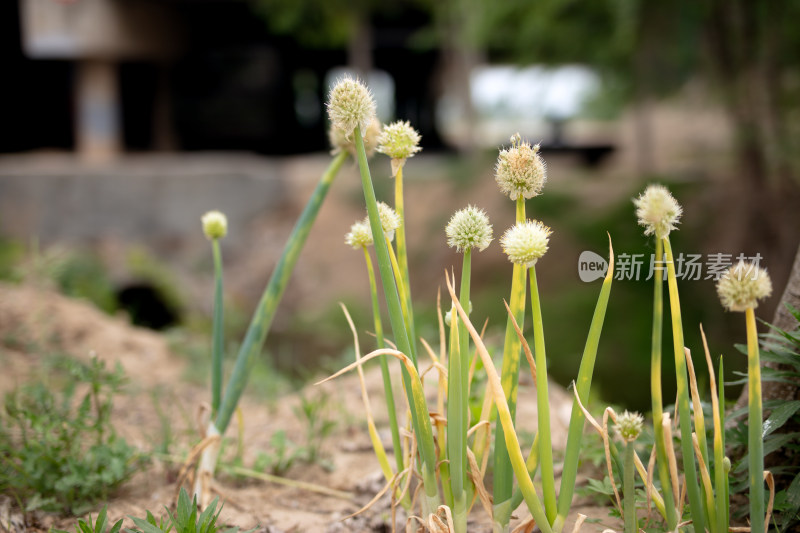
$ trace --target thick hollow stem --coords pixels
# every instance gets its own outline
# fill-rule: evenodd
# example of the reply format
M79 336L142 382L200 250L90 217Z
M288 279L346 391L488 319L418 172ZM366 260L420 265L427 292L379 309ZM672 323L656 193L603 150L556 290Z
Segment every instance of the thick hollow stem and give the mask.
M482 339L470 322L462 306L456 299L455 292L448 277L448 288L464 324L467 328L480 356L486 372L489 386L489 391L497 408L498 420L504 434L510 461L524 499L530 511L540 530L544 533L552 533L552 529L545 514L544 509L537 495L526 465L515 430L508 403L505 398L501 381ZM496 514L493 527L495 531L507 530L508 526L507 520L505 525L498 523ZM510 517L511 496L502 504L509 508L508 515Z
M687 379L687 370L684 351L684 342L679 297L673 255L669 239L665 236L663 243L666 255L673 338L673 344L676 373L678 410L681 434L681 447L683 454L683 461L686 489L688 496L693 523L695 531L704 531L705 525L704 510L697 477L697 470L694 458L694 448L691 437L692 433L691 423L692 419L689 404L689 393Z
M746 309L746 319L748 354L748 434L750 506L750 515L751 533L763 533L765 512L764 505L764 486L763 473L764 469L762 432L763 426L760 356L754 309L751 307Z
M656 449L656 461L664 499L667 525L669 530L674 530L677 524L677 514L671 488L668 464L662 424L663 416L662 371L663 291L663 284L664 268L655 268L654 281L653 320L651 342L651 397ZM663 245L661 239L656 239L655 251L657 263L663 262Z
M389 313L390 321L395 341L399 351L407 355L416 367L416 357L406 329L388 249L379 217L377 203L366 157L363 140L358 126L353 133L355 139L363 190L378 263L380 276ZM434 472L436 461L436 456L429 414L423 397L421 401L416 401L412 389L411 376L404 364L403 369L403 378L410 408L412 423L420 451L423 481L426 501L430 506L436 503L434 510L438 507L439 493Z
M493 490L494 504L494 523L495 531L507 531L511 513L511 499L513 495L513 471L506 445L504 430L498 425L496 429L494 460L494 486ZM512 320L508 317L505 334L501 378L502 387L509 410L510 418L513 425L515 418L518 381L520 361L521 343L516 333ZM510 309L519 327L523 328L525 313L527 286L526 266L516 264L513 266L511 292L509 302ZM523 198L518 198L516 205L516 222L525 222L525 204Z
M403 179L403 165L398 168L395 178L395 210L401 220L401 224L396 231L397 259L400 273L400 277L403 281L403 290L401 296L404 300L408 315L407 323L408 321L409 334L412 344L416 343L415 327L411 294L411 290L405 229L406 221L404 206Z
M539 440L539 450L543 496L547 517L551 524L554 522L557 512L557 507L551 433L547 370L543 321L542 317L535 266L529 267L532 317L534 337L534 352L537 370L536 375L538 432Z
M448 386L448 430L447 443L451 486L455 505L456 517L461 513L466 526L467 455L468 405L469 395L468 388L469 358L469 334L466 328L459 323L458 315L451 317L451 335L457 339L449 359ZM466 249L464 252L462 265L460 301L470 301L471 249ZM457 523L457 532L466 530L460 530Z
M386 356L380 357L380 363L387 409L391 432L394 456L398 472L404 471L403 457L396 412L396 408L391 377ZM376 338L377 348L384 348L385 344L377 290L377 285L371 258L368 250L365 245L363 248L370 286L373 314L373 320Z

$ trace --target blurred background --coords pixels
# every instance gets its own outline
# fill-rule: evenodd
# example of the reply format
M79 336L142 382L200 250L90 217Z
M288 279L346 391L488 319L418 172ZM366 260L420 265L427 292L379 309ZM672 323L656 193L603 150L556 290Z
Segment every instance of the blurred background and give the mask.
M654 244L638 229L631 200L650 182L666 183L686 210L673 244L677 252L702 256L700 278L681 280L687 343L698 354L700 321L709 335L712 354L726 353L729 373L746 366L732 345L744 341L743 319L724 313L715 295L711 256L730 264L739 254L760 258L776 285L773 298L759 309L759 317L771 319L800 240L800 31L800 1L706 0L648 1L478 0L10 0L0 2L0 277L7 282L41 284L90 301L112 314L125 312L135 324L166 331L189 357L205 357L207 342L190 340L207 328L211 302L211 253L200 229L199 216L214 207L227 213L231 230L224 242L230 349L234 350L299 212L329 160L325 100L330 84L347 71L363 77L374 91L382 121L407 120L421 133L423 152L406 164L408 228L415 310L427 322L420 334L434 341L436 292L443 287L443 271L461 261L446 247L443 228L453 211L471 203L488 210L498 236L513 223L514 205L499 193L492 178L497 152L515 132L541 146L549 177L543 196L528 202L528 213L554 228L551 250L538 266L552 375L566 386L575 374L600 284L580 281L577 260L586 249L607 257L607 231L618 256L642 254L641 275L629 269L614 286L597 364L598 391L605 401L648 411L649 348L652 284L647 281ZM362 256L344 245L343 236L364 211L356 167L350 164L335 183L293 277L266 345L265 366L298 380L338 365L352 348L337 302L346 301L362 329L368 328L368 290ZM489 319L489 340L501 340L511 267L496 244L473 259L475 322ZM390 161L379 154L371 164L379 195L391 202Z

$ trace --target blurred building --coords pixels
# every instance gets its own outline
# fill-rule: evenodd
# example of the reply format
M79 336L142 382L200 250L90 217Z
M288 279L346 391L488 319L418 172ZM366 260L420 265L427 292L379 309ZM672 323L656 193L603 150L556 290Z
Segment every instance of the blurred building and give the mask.
M250 150L271 155L327 149L324 103L328 73L346 63L346 50L302 48L289 37L270 35L266 24L245 0L11 0L0 3L0 53L4 83L0 84L0 153L47 149L74 150L89 160L106 161L125 151L170 150ZM437 59L436 51L409 51L406 38L417 29L413 13L375 31L373 59L376 70L391 68L390 87L395 115L414 120L432 147L439 139L432 122L434 95L432 81Z

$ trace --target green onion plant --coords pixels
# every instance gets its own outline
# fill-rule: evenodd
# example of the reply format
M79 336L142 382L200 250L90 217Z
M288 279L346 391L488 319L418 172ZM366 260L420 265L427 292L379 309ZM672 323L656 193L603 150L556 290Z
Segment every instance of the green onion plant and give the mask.
M227 221L220 212L209 212L202 219L204 232L211 242L214 257L215 287L212 352L212 410L203 441L199 446L202 450L195 478L194 494L203 509L210 503L210 485L213 478L220 449L221 437L225 432L238 405L249 375L250 364L261 352L278 306L315 219L333 181L348 155L347 149L340 149L326 169L291 233L282 254L255 310L236 359L233 370L224 391L221 386L223 377L222 359L224 348L222 325L222 263L219 241L227 231Z
M765 518L765 507L763 440L763 409L762 405L760 357L755 312L759 300L769 296L772 291L772 284L769 276L765 270L752 263L739 262L728 271L718 282L717 291L723 306L728 310L745 313L747 340L748 368L748 436L750 520L752 533L763 533L769 524Z
M402 178L405 161L417 152L419 137L407 122L395 123L383 129L378 150L390 156L395 184L395 211L376 198L362 136L364 125L369 123L375 107L368 89L355 79L343 78L331 89L327 111L335 127L355 143L368 219L352 226L345 242L365 251L373 305L373 320L379 347L331 377L361 366L371 359L392 356L400 361L416 451L405 461L397 457L397 467L388 483L407 487L415 471L421 483L421 522L443 524L456 533L467 532L467 516L477 500L492 516L496 530L507 531L513 507L524 500L542 532L560 531L570 507L575 484L584 414L576 407L570 431L567 480L557 492L550 431L543 319L534 264L546 251L551 230L541 222L525 218L525 200L540 194L545 181L545 168L538 149L514 135L510 149L501 150L495 176L501 190L515 201L517 224L506 232L500 243L513 265L510 305L504 346L502 375L498 374L482 341L459 302L469 303L473 249L484 250L492 240L492 227L483 211L472 205L455 213L446 228L448 244L463 254L458 298L447 274L454 312L449 313L450 338L448 343L441 327L439 356L422 340L440 376L436 425L436 440L419 376L423 374L417 354L408 269ZM534 448L527 461L523 458L514 424L520 357L523 346L536 373L540 419ZM578 377L580 393L588 402L589 388L612 279L613 265L605 276ZM470 420L469 402L472 380L478 359L490 378L480 419ZM377 283L367 245L373 243L396 350L386 348L377 300ZM486 437L492 408L497 409L498 420L494 464L494 504L484 483L488 445ZM534 320L535 360L522 334L529 276ZM532 478L541 468L543 498L537 495ZM396 457L401 447L393 441ZM375 445L380 463L382 453ZM387 390L391 380L384 379Z

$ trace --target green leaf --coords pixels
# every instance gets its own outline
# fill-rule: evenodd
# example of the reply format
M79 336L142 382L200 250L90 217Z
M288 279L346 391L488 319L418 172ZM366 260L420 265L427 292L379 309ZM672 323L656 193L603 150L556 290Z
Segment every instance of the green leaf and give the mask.
M219 511L215 513L219 498L217 496L206 508L197 519L197 533L209 533L215 531L215 523L217 517L221 511L221 506Z
M190 503L187 491L183 488L181 488L179 495L176 512L176 516L174 520L177 530L181 532L188 530L189 524L191 517L191 508L194 507L196 513L196 501L194 498L191 503Z
M800 513L800 473L794 478L786 492L786 500L790 507L794 509L794 511L786 512L781 518L781 529L786 528Z
M800 400L796 400L784 403L772 411L768 419L763 423L763 432L762 437L765 437L777 429L783 426L800 408Z
M609 478L607 476L601 481L594 479L588 479L588 488L592 491L602 494L610 496L614 496L614 490Z
M94 529L94 533L105 533L106 524L107 518L107 505L102 508L96 520Z
M165 533L162 529L150 523L146 520L139 517L129 516L141 533ZM126 528L126 532L131 533L137 533L137 530L127 529Z
M774 436L764 441L763 454L766 458L766 456L792 442L796 439L800 438L800 432L796 432L794 433L782 434ZM740 462L734 470L735 473L739 473L745 471L748 465L747 460L750 454L745 454L742 458Z

